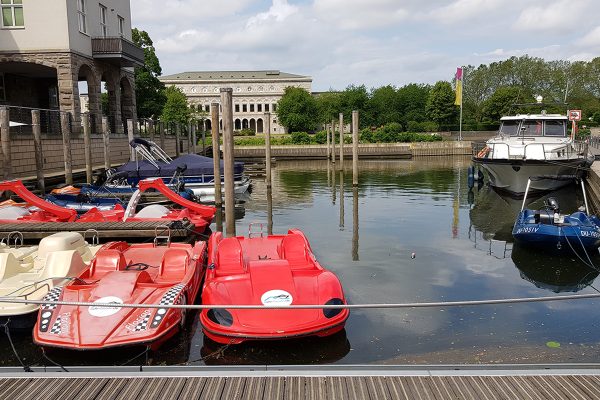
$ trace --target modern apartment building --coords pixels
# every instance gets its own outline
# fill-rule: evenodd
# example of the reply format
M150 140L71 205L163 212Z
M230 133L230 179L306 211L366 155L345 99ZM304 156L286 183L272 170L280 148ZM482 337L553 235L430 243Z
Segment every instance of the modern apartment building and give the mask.
M45 109L58 109L72 113L73 130L77 131L80 126L80 86L80 82L86 82L89 101L89 111L96 128L101 125L101 87L105 85L109 99L109 114L113 131L123 131L122 121L129 118L136 119L133 66L143 65L143 50L132 43L130 1L124 0L1 0L0 5L2 17L0 28L0 104L18 107L31 107Z
M235 130L251 129L258 133L264 133L264 112L271 112L271 133L285 133L284 127L279 124L276 113L276 104L283 95L286 88L291 86L304 88L311 93L312 78L308 76L297 75L274 70L272 71L214 71L184 72L158 78L167 86L174 85L182 90L192 108L206 115L205 129L210 130L210 103L215 102L220 103L220 88L229 87L233 89L233 114Z

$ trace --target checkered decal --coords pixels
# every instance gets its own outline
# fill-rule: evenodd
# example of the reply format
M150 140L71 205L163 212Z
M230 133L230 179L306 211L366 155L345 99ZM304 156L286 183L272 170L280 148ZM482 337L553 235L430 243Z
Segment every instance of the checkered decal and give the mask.
M174 286L166 292L161 299L159 305L171 305L176 304L176 301L179 300L181 291L186 286L183 284L179 284Z
M59 286L60 287L54 287L43 299L43 301L52 301L50 302L58 301L61 295L63 288ZM56 304L42 304L42 310L54 310L57 306Z
M142 320L132 329L133 332L137 332L141 331L146 330L150 319L150 313L146 313L146 314Z
M62 317L58 316L50 331L51 334L60 335L61 331L61 318Z

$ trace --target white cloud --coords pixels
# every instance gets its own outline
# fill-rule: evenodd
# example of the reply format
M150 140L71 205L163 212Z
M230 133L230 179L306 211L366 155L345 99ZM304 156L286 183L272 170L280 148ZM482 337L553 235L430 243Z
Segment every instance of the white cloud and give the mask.
M448 24L464 21L477 17L482 17L489 18L493 16L498 8L502 8L506 7L508 2L500 0L458 0L446 6L435 8L429 13L429 16L440 22Z
M561 0L550 4L544 3L538 6L529 7L523 10L514 25L515 30L524 31L552 33L559 34L579 30L579 24L574 23L584 16L587 9L588 4L587 0L574 1L570 0Z
M597 26L592 30L585 35L582 39L578 41L578 44L582 46L595 47L600 46L600 26Z
M379 28L388 26L404 20L410 16L409 12L398 4L402 3L405 7L407 2L399 2L396 0L372 0L368 1L360 0L314 0L314 11L316 16L324 23L329 24L333 23L340 28L347 30L369 28Z
M251 27L259 25L264 23L277 22L281 22L291 15L298 11L298 7L288 4L287 0L273 0L273 3L270 9L266 12L257 14L256 16L249 18L247 23L247 27Z

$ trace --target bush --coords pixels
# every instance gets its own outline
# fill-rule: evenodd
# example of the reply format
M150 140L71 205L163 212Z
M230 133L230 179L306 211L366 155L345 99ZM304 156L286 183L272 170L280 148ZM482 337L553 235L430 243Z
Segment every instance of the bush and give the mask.
M373 132L370 128L366 128L360 131L360 133L359 138L360 136L360 142L367 143L373 143L374 139L373 138Z
M234 131L234 136L255 136L255 131L251 129L243 129L239 131Z
M263 146L265 145L265 141L264 137L239 137L235 138L235 145L238 146Z
M439 128L438 124L434 122L430 121L421 122L413 121L409 121L407 125L407 130L410 132L438 132Z
M318 144L325 144L327 141L327 132L325 131L318 131L314 136L314 142Z
M311 139L307 132L292 132L291 135L291 140L293 144L303 145L305 144L309 144L311 143Z

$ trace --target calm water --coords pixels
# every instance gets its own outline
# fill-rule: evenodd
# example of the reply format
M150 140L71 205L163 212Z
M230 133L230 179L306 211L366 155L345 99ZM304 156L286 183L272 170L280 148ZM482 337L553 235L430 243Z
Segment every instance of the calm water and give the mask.
M575 257L556 257L513 246L511 232L513 222L522 202L500 197L486 186L469 191L465 174L470 160L461 158L431 158L406 161L366 161L361 163L360 187L352 189L351 163L346 163L347 173L343 175L324 162L278 162L273 176L272 219L274 233L285 233L289 227L302 228L322 265L336 273L343 284L348 301L352 304L450 301L545 296L561 293L594 293L598 272L586 267ZM155 353L138 358L129 364L248 364L365 363L395 364L420 363L478 363L597 362L600 338L598 300L578 300L572 301L438 309L352 310L345 331L330 338L272 342L258 342L226 347L204 338L196 318L188 324L187 332L176 336ZM107 352L81 353L53 350L46 354L59 364L121 364L136 356L140 349ZM237 234L247 234L249 222L267 222L269 206L265 184L258 178L237 223ZM41 358L41 352L31 344L31 335L12 333L18 353L30 363ZM569 187L556 194L564 211L572 211L583 201L575 195L577 188ZM3 364L17 364L7 340L0 340ZM594 264L600 265L600 257L593 255Z

